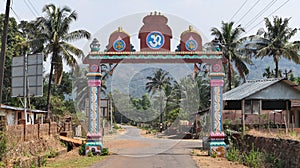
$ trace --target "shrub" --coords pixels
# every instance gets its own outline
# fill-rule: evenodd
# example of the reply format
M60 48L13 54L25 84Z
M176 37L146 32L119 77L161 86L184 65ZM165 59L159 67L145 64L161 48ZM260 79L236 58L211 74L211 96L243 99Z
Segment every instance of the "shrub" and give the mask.
M0 163L0 168L4 167L5 165L1 160Z
M0 131L0 160L1 162L2 158L7 150L7 138L4 132Z
M104 156L105 156L109 155L109 151L108 148L104 148L101 150L101 154L99 155Z
M79 155L83 155L81 156L85 155L85 143L82 142L82 145L80 147L78 153L79 151Z
M271 154L272 155L266 155L265 160L266 167L270 167L283 168L285 167L285 161L277 158L275 155Z
M89 156L87 157L93 157L94 156L92 151L90 150L87 155Z
M116 129L121 129L123 127L118 126L117 123L113 123L113 128Z
M256 150L254 150L254 144L252 144L252 148L250 152L248 153L243 153L243 160L244 162L247 166L256 168L262 166L262 155L263 157L262 153Z
M239 150L237 148L231 147L230 147L226 154L226 156L227 160L235 162L239 162L240 160Z

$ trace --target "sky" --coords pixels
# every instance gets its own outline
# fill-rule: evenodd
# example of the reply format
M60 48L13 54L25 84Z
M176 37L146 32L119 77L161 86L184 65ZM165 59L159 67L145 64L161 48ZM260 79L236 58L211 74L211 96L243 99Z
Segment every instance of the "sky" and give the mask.
M193 25L193 27L201 33L204 42L212 41L213 37L209 34L212 27L220 28L222 21L226 22L233 21L245 28L246 32L241 36L245 36L256 33L258 29L264 27L264 23L263 18L268 17L272 19L273 16L287 17L291 17L290 23L289 27L296 28L300 27L300 16L298 12L300 4L300 0L75 0L54 0L50 2L45 0L12 0L10 16L15 17L17 21L24 20L33 20L39 16L43 16L42 9L46 4L52 3L60 7L67 6L78 12L78 18L76 22L72 23L71 30L84 29L90 32L93 38L99 39L102 49L107 43L109 34L116 30L118 26L122 26L124 30L131 34L136 47L138 49L137 34L139 29L142 25L142 18L152 12L157 11L168 17L169 21L169 25L173 31L173 39L179 39L180 33L187 29L189 25ZM83 51L87 50L90 41L82 40L74 44L85 49ZM6 2L5 0L0 0L1 7L0 12L4 14ZM300 32L292 39L295 40L300 40ZM176 47L175 42L172 47Z

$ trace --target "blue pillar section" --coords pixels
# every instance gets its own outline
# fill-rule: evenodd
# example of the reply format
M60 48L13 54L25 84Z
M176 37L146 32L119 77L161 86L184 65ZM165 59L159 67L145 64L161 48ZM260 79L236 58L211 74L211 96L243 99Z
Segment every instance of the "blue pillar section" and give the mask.
M225 139L225 135L223 131L222 125L222 117L223 103L222 105L223 99L223 88L224 82L223 77L224 79L224 73L216 72L211 72L210 75L211 79L210 83L211 87L211 123L210 144L210 155L215 155L221 157L225 157L226 149L226 145L224 141Z
M86 154L90 153L91 151L94 155L99 154L100 154L103 146L100 140L101 136L99 129L100 113L100 100L101 80L101 73L97 72L91 72L87 74L88 80L89 92L90 106L89 117L88 115L89 126L87 136L87 142L85 146L86 148Z

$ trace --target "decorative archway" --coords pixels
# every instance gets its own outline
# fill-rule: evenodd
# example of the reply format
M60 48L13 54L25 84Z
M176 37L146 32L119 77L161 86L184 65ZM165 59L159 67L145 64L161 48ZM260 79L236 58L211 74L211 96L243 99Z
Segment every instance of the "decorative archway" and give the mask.
M211 107L210 105L211 117L210 151L220 147L225 148L226 144L224 142L225 136L222 129L222 112L223 106L222 101L222 97L224 81L224 73L222 64L226 62L223 57L221 52L217 50L209 52L202 52L202 39L199 33L197 32L190 26L188 30L182 32L180 39L180 51L170 51L170 44L172 36L172 30L167 24L168 19L159 13L154 12L144 17L143 21L144 25L140 28L138 37L140 40L140 51L135 52L131 51L130 35L124 31L121 27L110 35L107 51L100 51L100 45L98 40L94 39L90 46L91 50L84 60L84 64L89 64L88 83L90 90L90 100L89 123L87 143L92 142L90 143L100 142L99 120L100 108L100 95L99 91L101 87L101 75L100 64L106 64L131 63L135 64L146 63L158 63L165 64L169 63L173 64L178 63L205 63L211 65L209 74L210 78L211 94Z

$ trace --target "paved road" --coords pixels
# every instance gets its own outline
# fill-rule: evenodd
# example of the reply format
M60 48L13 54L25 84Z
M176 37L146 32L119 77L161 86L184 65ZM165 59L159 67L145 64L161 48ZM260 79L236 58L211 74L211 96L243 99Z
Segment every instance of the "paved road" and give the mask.
M190 156L192 148L199 148L202 143L198 140L174 140L168 139L146 138L140 136L140 130L134 127L124 126L127 131L124 135L119 135L116 139L124 142L133 141L138 146L127 148L113 148L112 151L115 154L102 161L90 167L93 168L99 168L97 167L106 168L195 168L197 167L194 161Z

